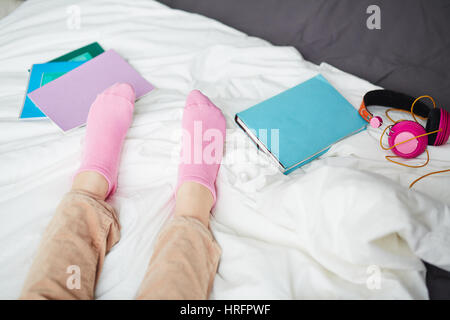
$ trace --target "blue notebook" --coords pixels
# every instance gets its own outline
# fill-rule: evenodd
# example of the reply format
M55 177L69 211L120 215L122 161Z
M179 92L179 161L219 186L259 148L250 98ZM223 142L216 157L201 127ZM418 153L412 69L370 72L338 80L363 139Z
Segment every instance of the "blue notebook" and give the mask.
M27 91L27 94L43 86L47 83L53 80L74 69L84 63L86 61L80 61L78 62L52 62L40 64L34 64L31 69ZM46 117L38 107L37 107L26 94L24 104L19 115L19 119L41 119Z
M322 155L336 142L346 137L361 131L366 128L367 122L359 115L357 110L320 74L300 84L237 114L235 119L238 124L260 148L269 154L276 162L282 172L286 174Z

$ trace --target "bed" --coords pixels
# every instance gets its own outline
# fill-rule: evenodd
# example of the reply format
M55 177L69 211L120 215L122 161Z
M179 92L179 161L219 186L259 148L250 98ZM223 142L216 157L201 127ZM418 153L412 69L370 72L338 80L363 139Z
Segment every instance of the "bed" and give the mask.
M134 299L146 269L158 231L170 217L177 171L176 161L179 151L179 129L185 96L194 88L202 90L221 108L227 119L227 141L223 163L218 178L218 201L214 209L211 228L223 252L211 299L429 299L424 261L440 269L450 271L450 176L437 174L420 182L411 190L407 187L412 180L429 171L450 168L450 145L429 148L432 161L426 168L414 169L395 166L385 160L377 144L381 131L371 128L338 143L322 157L286 176L280 173L267 156L257 151L233 120L236 113L321 72L357 109L365 92L379 87L326 63L316 64L309 62L292 46L275 46L261 38L252 37L207 17L172 9L156 1L144 0L123 1L115 0L28 0L0 23L0 299L17 299L45 227L50 220L59 200L70 187L71 175L79 165L85 129L81 128L64 135L48 121L18 121L17 116L23 100L30 64L46 61L96 40L106 49L115 49L157 88L136 103L134 122L127 136L123 151L117 193L110 201L118 211L122 227L122 238L107 256L96 290L96 299ZM79 12L82 20L73 19L74 12Z

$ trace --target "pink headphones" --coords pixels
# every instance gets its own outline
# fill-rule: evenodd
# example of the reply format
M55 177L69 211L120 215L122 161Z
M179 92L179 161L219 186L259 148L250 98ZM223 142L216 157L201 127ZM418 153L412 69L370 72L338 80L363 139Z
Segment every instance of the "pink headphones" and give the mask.
M358 113L375 128L381 127L382 121L381 117L374 117L367 109L368 106L382 106L406 111L410 111L415 121L405 120L394 122L392 126L387 127L383 133L389 128L388 139L389 148L382 148L387 150L391 150L398 156L405 158L415 158L424 152L428 145L438 146L444 144L448 141L450 134L450 114L446 110L436 107L434 100L429 96L422 96L416 99L410 96L397 92L386 90L374 90L365 94L361 106ZM420 101L418 101L423 98L428 98L433 102L434 108L430 109L427 105ZM416 115L428 119L425 128L417 122Z

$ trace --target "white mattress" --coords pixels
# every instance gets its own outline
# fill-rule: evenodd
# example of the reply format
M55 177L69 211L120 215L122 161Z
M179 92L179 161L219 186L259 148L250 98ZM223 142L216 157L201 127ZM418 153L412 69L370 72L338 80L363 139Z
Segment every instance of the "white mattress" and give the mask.
M285 299L366 298L428 298L422 259L450 271L450 175L436 175L422 181L411 191L407 187L413 179L429 171L450 168L450 145L429 148L432 160L427 168L413 169L396 166L386 161L378 145L379 130L369 129L337 144L321 158L287 176L280 174L267 156L258 152L233 121L234 114L321 72L357 108L364 93L376 87L369 83L324 64L317 66L306 61L292 47L277 47L201 16L170 9L154 1L144 0L123 1L115 0L29 0L0 23L0 298L17 298L41 236L59 200L70 187L71 175L79 164L85 128L64 135L48 121L18 121L17 116L23 100L30 64L46 61L96 40L106 49L113 48L129 61L140 73L158 88L136 103L135 119L124 146L117 193L111 201L118 210L123 229L121 240L108 255L96 291L97 299L134 298L147 266L157 232L170 217L177 171L176 161L179 150L179 129L185 96L194 88L202 90L222 109L227 119L227 144L224 161L218 177L218 200L212 221L212 230L223 251L211 298L216 299L265 298ZM81 28L68 28L74 20L68 20L69 13L81 11Z

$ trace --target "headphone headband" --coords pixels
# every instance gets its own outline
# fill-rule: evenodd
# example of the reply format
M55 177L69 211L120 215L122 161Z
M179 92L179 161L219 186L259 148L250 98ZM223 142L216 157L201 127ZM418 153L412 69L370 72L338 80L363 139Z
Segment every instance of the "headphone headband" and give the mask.
M431 96L425 95L421 96L416 99L408 95L388 90L374 90L366 93L359 109L359 114L374 127L379 127L382 123L381 117L374 117L366 108L372 105L404 110L410 112L415 121L403 120L396 122L387 116L395 124L386 127L380 137L380 145L383 150L391 150L398 156L405 158L413 158L426 151L427 155L427 159L425 163L418 166L414 166L392 160L392 156L386 156L386 159L397 164L409 167L418 168L427 165L429 161L429 154L426 145L432 145L437 146L445 144L448 140L450 136L450 113L444 109L436 108L434 100ZM422 176L410 184L410 188L418 181L430 175L450 171L450 169L431 172ZM390 127L389 137L389 148L385 148L382 143L383 136ZM428 118L425 128L418 123L414 115L420 116L424 118ZM420 100L423 98L429 98L433 103L434 108L430 108ZM405 144L414 140L416 142L409 145Z
M374 116L368 111L367 106L380 106L384 107L401 109L406 111L410 111L411 106L415 99L411 96L401 93L389 90L380 90L376 90L370 91L365 94L361 105L359 109L359 113L368 123ZM426 104L421 101L417 101L414 110L414 114L426 118L429 116L430 108Z

